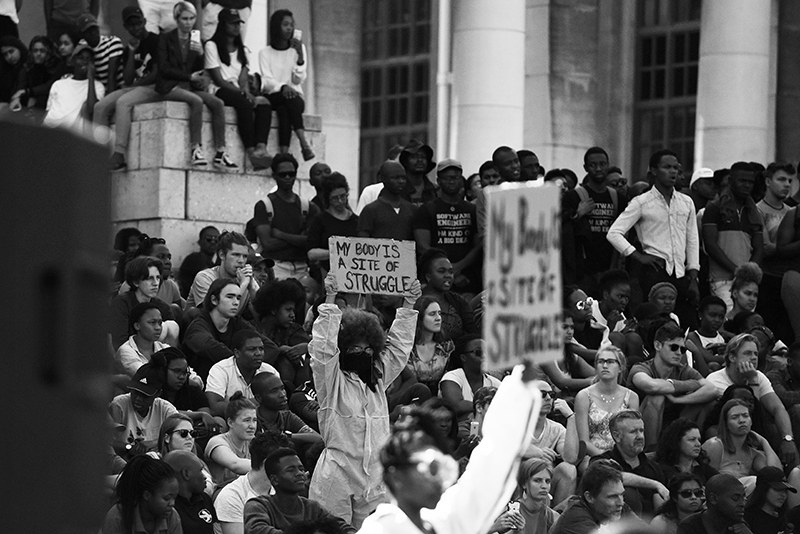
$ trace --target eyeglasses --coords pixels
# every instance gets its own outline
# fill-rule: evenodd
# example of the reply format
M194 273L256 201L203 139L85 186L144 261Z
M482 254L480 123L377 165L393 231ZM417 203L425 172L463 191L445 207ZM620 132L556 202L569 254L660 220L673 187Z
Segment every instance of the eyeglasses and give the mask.
M575 304L576 308L580 311L584 311L588 309L591 309L594 303L594 299L591 297L587 297L585 300L579 301Z
M610 366L619 363L617 359L597 359L595 363L596 363L597 366L601 366L601 367L606 365Z
M173 373L177 376L179 377L183 377L188 376L188 369L178 369L168 368L169 371Z
M350 347L346 352L347 355L352 356L357 356L366 355L371 357L375 353L371 347Z
M285 178L292 177L296 177L298 172L294 171L284 171L286 172L281 172L275 173L276 178L277 177Z
M190 430L186 429L177 429L179 430L174 430L169 433L174 434L178 434L181 438L185 439L189 437L195 438L197 434L195 430L194 429Z
M670 349L673 353L674 352L680 351L682 354L686 354L687 350L688 350L686 346L677 344L678 343L668 344L669 351Z
M555 399L557 394L553 391L547 391L543 390L542 392L541 390L542 399L547 399L545 398L550 397L551 399Z
M344 202L348 200L349 195L350 194L346 193L341 195L331 196L329 197L329 201Z
M703 489L699 488L694 490L682 490L678 492L679 496L687 499L693 496L702 499L705 495Z

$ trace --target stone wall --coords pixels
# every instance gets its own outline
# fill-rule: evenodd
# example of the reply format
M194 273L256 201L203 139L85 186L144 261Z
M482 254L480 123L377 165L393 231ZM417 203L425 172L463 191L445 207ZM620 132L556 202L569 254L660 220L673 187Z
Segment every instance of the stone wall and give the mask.
M265 196L275 185L268 170L255 172L248 161L236 128L236 120L233 108L226 108L226 141L228 153L240 168L231 171L215 168L212 164L214 149L209 111L205 109L202 139L209 165L205 167L192 167L189 162L190 151L189 140L188 105L176 102L161 102L135 106L127 157L128 169L112 173L112 221L115 232L123 227L134 226L151 236L165 238L173 256L173 265L177 268L185 256L196 250L199 230L208 225L214 225L220 230L242 231L247 220L252 217L254 204ZM305 198L312 198L315 192L308 182L308 170L315 161L323 161L325 150L324 137L321 133L321 119L317 116L305 116L306 135L317 157L309 162L303 162L297 140L293 137L290 149L300 163L295 191ZM274 155L277 150L277 131L272 131L269 138L268 151ZM277 117L273 115L273 130L277 129Z

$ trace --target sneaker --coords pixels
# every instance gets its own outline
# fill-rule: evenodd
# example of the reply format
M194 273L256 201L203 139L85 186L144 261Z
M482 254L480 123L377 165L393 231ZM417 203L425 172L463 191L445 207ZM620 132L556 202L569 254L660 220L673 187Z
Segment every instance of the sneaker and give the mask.
M231 160L228 156L226 152L222 151L218 151L215 156L214 161L215 165L231 169L235 169L239 166Z
M192 165L197 166L206 166L208 162L204 156L202 147L196 147L192 152L191 161Z
M111 172L116 171L124 170L127 166L124 155L116 151L112 156L109 163Z

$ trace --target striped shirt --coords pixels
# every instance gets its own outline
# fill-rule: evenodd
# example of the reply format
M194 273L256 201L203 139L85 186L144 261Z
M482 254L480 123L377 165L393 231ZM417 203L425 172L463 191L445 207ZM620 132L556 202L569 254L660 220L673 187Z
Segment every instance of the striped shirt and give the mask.
M101 36L97 47L93 48L94 53L95 79L108 88L109 72L109 63L111 58L116 57L120 58L115 75L116 81L116 88L122 87L123 79L123 67L121 60L124 48L121 40L115 36ZM84 40L80 40L81 44L89 44Z

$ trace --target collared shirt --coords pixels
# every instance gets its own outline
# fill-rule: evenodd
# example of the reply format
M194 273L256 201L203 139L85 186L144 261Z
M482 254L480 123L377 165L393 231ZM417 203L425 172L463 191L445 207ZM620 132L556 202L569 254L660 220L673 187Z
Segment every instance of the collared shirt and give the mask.
M231 357L216 363L211 368L208 375L206 389L206 393L214 393L220 396L224 399L229 399L236 391L241 391L245 398L254 399L255 397L248 382L247 382L236 364L235 356ZM278 371L272 366L263 362L255 374L266 372L279 376Z
M681 279L687 270L699 270L699 241L695 210L691 197L674 190L669 204L657 188L653 187L648 191L632 199L625 210L612 225L607 234L607 240L624 256L630 256L636 249L624 236L634 226L644 253L656 256L665 260L667 273Z

